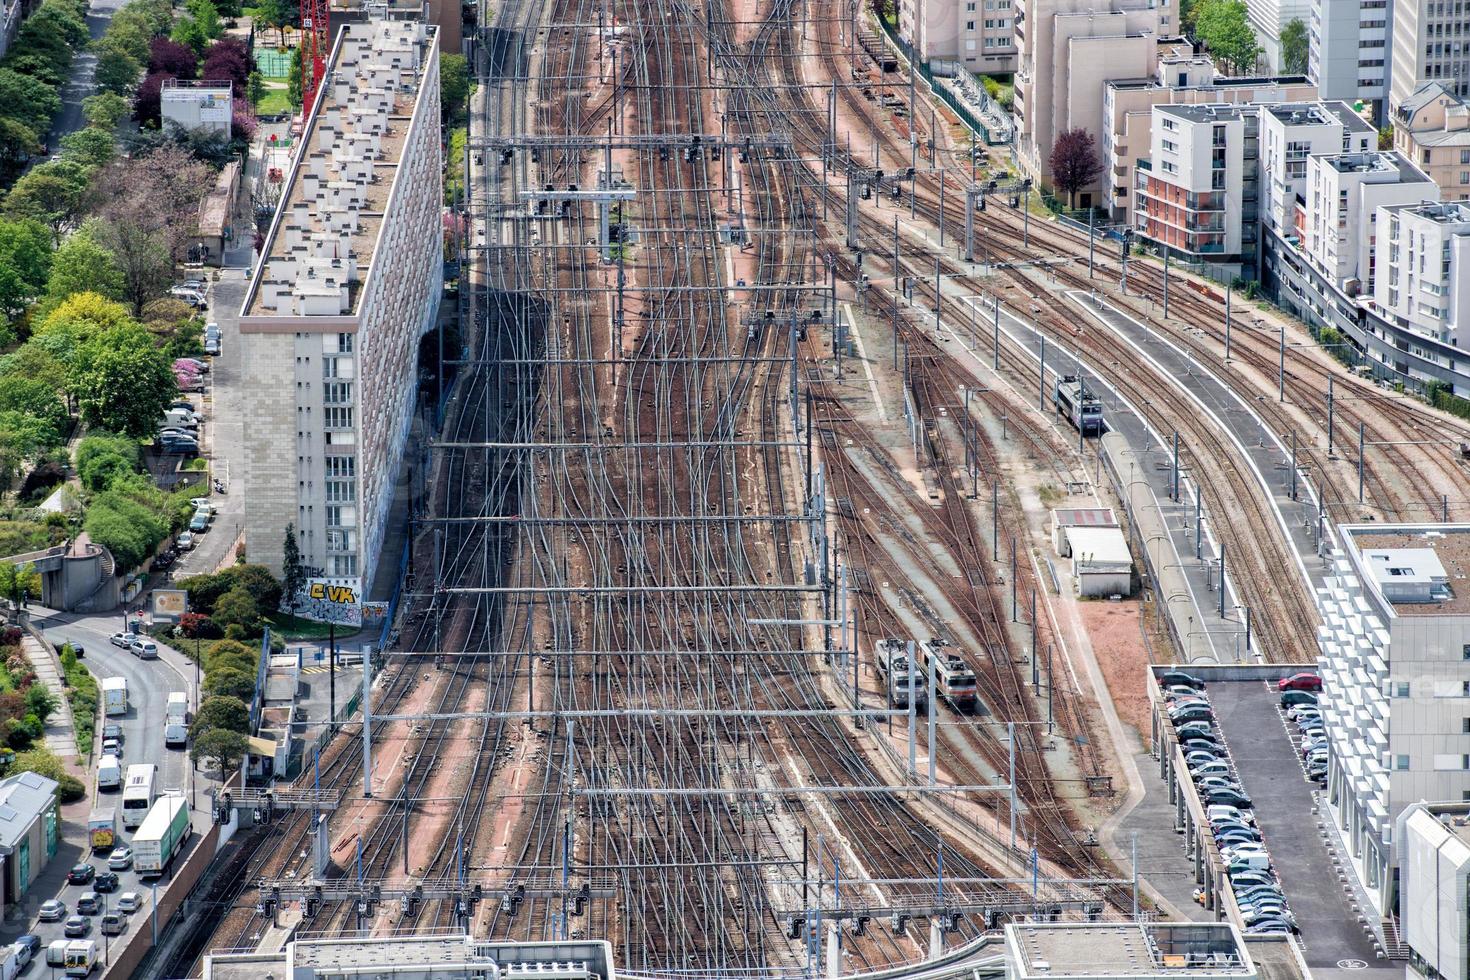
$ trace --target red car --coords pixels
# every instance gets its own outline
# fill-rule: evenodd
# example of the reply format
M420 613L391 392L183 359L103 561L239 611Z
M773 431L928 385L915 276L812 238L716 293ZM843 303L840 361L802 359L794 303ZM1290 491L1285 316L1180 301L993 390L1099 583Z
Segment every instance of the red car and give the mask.
M1320 677L1313 673L1301 672L1282 679L1278 682L1278 690L1283 692L1293 690L1314 692L1321 690L1322 684Z

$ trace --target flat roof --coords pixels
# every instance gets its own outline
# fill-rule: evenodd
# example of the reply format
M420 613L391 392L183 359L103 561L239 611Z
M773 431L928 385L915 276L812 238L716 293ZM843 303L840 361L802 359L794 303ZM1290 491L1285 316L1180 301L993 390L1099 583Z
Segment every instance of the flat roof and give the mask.
M1288 125L1321 125L1340 123L1353 132L1370 132L1374 128L1342 101L1320 101L1316 102L1299 102L1267 104L1266 109L1273 116Z
M1429 183L1429 177L1395 151L1376 151L1330 154L1320 156L1323 163L1342 173L1382 173L1397 174L1400 183Z
M303 936L290 941L284 950L273 954L220 952L205 955L205 980L254 979L275 971L302 980L318 975L379 977L388 974L417 976L422 980L459 978L484 971L491 963L499 966L495 974L510 980L533 980L544 977L559 980L616 980L609 943L599 940L520 943L481 940L456 932L422 935L404 934L345 939Z
M1213 976L1252 977L1256 973L1242 938L1229 923L1028 923L1006 925L1007 943L1021 977L1202 977Z
M1117 527L1118 523L1113 509L1105 507L1093 508L1058 508L1052 510L1052 519L1057 526L1068 527Z
M1125 535L1119 527L1071 527L1066 530L1067 539L1073 558L1077 563L1087 565L1131 565L1132 558Z
M1359 575L1365 577L1396 615L1470 615L1470 525L1345 525L1342 529L1356 554L1354 560ZM1393 601L1385 592L1400 587L1430 589L1434 595L1430 601ZM1434 588L1436 579L1443 587Z

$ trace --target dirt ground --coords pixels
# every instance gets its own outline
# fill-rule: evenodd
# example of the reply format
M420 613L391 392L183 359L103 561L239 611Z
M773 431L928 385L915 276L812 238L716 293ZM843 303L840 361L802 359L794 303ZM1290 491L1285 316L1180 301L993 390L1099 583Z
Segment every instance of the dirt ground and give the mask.
M1141 741L1146 742L1150 725L1149 705L1142 676L1149 662L1140 630L1140 604L1136 601L1117 602L1080 602L1078 608L1090 637L1094 654L1101 669L1120 720L1138 732Z

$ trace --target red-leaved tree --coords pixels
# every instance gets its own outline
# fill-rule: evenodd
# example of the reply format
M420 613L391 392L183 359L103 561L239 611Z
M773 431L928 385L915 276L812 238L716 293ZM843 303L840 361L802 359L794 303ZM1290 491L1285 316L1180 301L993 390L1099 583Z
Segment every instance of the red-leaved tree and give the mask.
M198 58L193 49L188 46L165 37L156 37L149 43L149 73L165 73L179 79L192 79L196 77L198 66Z
M148 75L139 86L134 99L134 110L133 115L140 125L156 128L161 125L161 91L164 81L175 77L165 72L157 71Z
M1102 173L1103 166L1097 154L1094 137L1082 127L1061 131L1054 142L1049 161L1053 184L1068 195L1069 206L1075 205L1075 194L1081 189L1090 185Z

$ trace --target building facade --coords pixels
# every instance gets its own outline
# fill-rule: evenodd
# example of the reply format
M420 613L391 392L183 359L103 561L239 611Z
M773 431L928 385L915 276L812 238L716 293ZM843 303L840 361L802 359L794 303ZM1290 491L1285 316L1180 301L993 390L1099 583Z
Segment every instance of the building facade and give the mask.
M1349 292L1362 292L1364 283L1373 283L1376 260L1376 216L1380 208L1423 200L1429 182L1426 176L1397 153L1371 152L1309 156L1301 249L1309 261Z
M1401 813L1394 827L1398 853L1400 934L1409 951L1409 976L1447 980L1470 980L1470 855L1470 802L1415 803Z
M1407 806L1425 799L1463 799L1470 793L1470 759L1464 752L1466 732L1470 732L1470 584L1470 525L1341 525L1334 573L1318 593L1324 621L1319 630L1322 710L1329 740L1328 800L1334 826L1342 836L1359 879L1379 915L1388 914L1395 901L1395 879L1401 856L1395 850L1394 823Z
M1050 183L1049 158L1058 133L1079 127L1092 134L1101 150L1104 123L1103 100L1107 81L1148 76L1157 67L1160 32L1171 34L1178 29L1177 10L1171 0L1110 0L1101 7L1092 0L1024 0L1015 27L1019 61L1015 87L1016 148L1019 162L1028 175L1044 184ZM1077 206L1088 207L1105 199L1110 181L1105 171L1093 185L1077 194Z
M1455 347L1470 347L1470 258L1470 205L1458 202L1405 204L1378 210L1375 230L1381 246L1380 264L1373 282L1372 299L1382 317L1418 336Z
M165 79L160 92L160 110L163 128L173 125L186 129L204 129L212 133L222 133L228 136L232 130L233 110L232 85L229 81Z
M919 59L942 71L946 65L959 67L977 74L1002 75L1015 73L1017 65L1017 52L1014 29L1019 0L907 0L899 5L899 33L913 48Z
M53 780L32 772L23 772L0 780L0 851L3 855L3 873L0 882L0 909L24 902L30 895L31 887L57 852L61 839L59 805L55 795L58 784Z
M1216 105L1172 105L1154 107L1149 158L1138 163L1134 221L1137 232L1158 246L1188 260L1230 264L1251 261L1255 253L1258 204L1259 115L1252 106Z
M1421 84L1427 81L1437 81L1455 95L1470 96L1470 17L1461 0L1394 0L1392 7L1392 50L1390 64L1389 106L1390 118Z
M1309 48L1308 77L1317 86L1321 98L1352 103L1359 101L1375 105L1375 118L1381 119L1387 88L1387 76L1389 0L1312 0L1308 25Z
M1424 83L1395 108L1393 123L1395 148L1419 166L1439 186L1443 201L1470 200L1470 105L1439 81Z
M434 325L442 289L440 112L436 29L414 18L371 20L342 27L243 308L240 322L247 491L251 500L245 527L252 559L280 571L285 527L294 523L302 556L310 576L358 590L370 582L380 554L416 399L418 342Z
M1134 210L1135 167L1138 158L1151 152L1153 117L1152 108L1157 105L1239 104L1313 100L1317 89L1300 76L1273 78L1238 78L1219 76L1211 58L1195 51L1189 42L1160 43L1159 67L1151 77L1108 81L1104 93L1104 127L1101 143L1101 153L1110 185L1108 206L1113 221L1127 221Z
M1287 236L1300 233L1300 206L1305 202L1308 157L1320 154L1365 153L1376 148L1376 130L1342 102L1274 103L1260 108L1261 130L1260 162L1262 203L1261 218L1266 228Z

